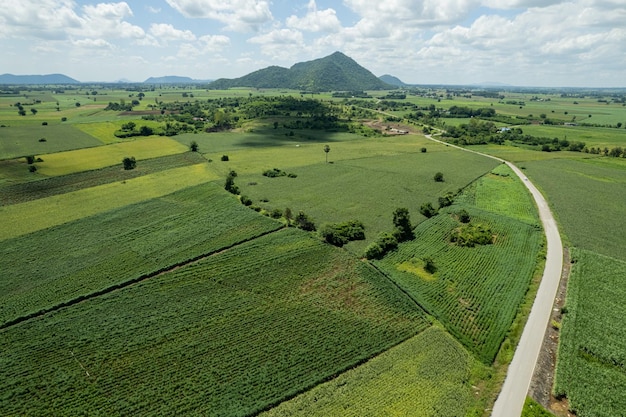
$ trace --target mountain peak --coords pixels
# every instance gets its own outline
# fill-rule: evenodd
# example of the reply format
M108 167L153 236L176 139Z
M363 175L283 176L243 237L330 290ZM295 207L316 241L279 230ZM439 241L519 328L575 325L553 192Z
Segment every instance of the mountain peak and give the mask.
M236 87L271 88L287 88L311 91L355 91L389 89L392 87L380 80L374 75L351 58L338 51L328 56L310 61L297 63L288 69L274 66L259 70L240 78L229 80L224 79L218 80L209 86L218 89Z

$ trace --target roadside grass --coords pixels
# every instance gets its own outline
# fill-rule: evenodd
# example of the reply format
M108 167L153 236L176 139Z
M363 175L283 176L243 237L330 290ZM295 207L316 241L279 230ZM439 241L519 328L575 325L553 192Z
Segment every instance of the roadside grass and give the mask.
M136 158L139 168L142 159L148 159L173 154L186 152L188 148L175 141L165 137L150 137L93 148L81 149L72 151L40 155L44 162L36 164L39 175L52 176L63 175L115 165L119 165L121 170L123 158L132 156Z
M362 363L427 328L428 322L417 307L375 270L341 250L325 244L299 230L286 229L243 244L177 270L0 331L0 349L4 352L0 369L0 414L44 415L52 408L64 414L76 415L87 409L96 409L103 414L240 416L256 414Z
M75 128L74 126L67 124L59 124L43 126L39 123L34 125L20 126L15 126L11 124L7 127L0 127L0 159L11 159L31 155L39 156L40 155L77 149L99 146L101 142ZM40 139L46 140L40 142Z
M465 416L472 408L473 399L472 380L472 369L476 366L480 367L456 340L443 330L432 327L383 353L362 365L308 391L260 415L264 417L295 416L352 416L356 417L399 416Z
M580 417L589 416L604 417L626 415L626 375L623 370L626 363L626 328L622 319L626 313L624 302L626 298L626 262L581 249L572 249L572 258L574 262L569 280L559 347L554 390L556 396L567 396L570 408Z
M393 211L399 207L408 207L414 226L425 219L419 212L420 206L427 202L437 205L438 199L449 192L455 193L497 165L496 161L443 146L429 146L430 151L423 153L419 152L419 145L409 144L412 154L401 148L386 147L379 156L368 156L378 151L374 148L360 147L351 143L338 143L331 146L331 153L336 152L337 158L333 164L319 163L307 166L293 166L299 163L306 164L309 158L298 159L285 157L283 163L276 161L263 163L263 153L256 161L255 172L251 174L249 165L245 164L244 174L237 177L236 181L242 193L251 198L254 204L269 212L275 209L284 210L287 206L296 214L301 210L313 218L317 225L359 219L365 226L366 240L351 242L346 247L355 254L362 255L367 244L376 239L379 233L392 230ZM297 178L282 177L270 178L263 176L261 172L274 167L296 174ZM438 170L444 173L445 182L435 182L433 178ZM324 157L322 149L314 148L318 160ZM233 158L233 168L237 159Z
M184 188L214 180L216 176L212 173L207 164L197 164L195 165L167 170L144 176L88 188L23 203L0 207L0 216L6 226L0 229L0 240L12 238L34 232L113 209L159 197Z

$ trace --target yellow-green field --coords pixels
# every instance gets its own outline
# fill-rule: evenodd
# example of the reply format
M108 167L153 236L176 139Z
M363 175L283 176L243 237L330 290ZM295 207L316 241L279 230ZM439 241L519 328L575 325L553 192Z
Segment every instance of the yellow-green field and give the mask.
M213 180L217 178L210 170L208 164L198 164L192 166L173 169L120 182L113 183L14 205L0 207L0 216L3 220L4 227L0 229L0 240L16 237L113 209L162 196L184 188Z
M41 155L44 162L37 164L38 173L48 176L56 176L97 169L118 164L122 167L122 160L126 157L136 157L138 169L142 160L180 153L187 151L187 147L167 137L149 137L147 138L93 148Z
M114 132L121 129L122 124L127 123L132 120L125 119L121 119L118 121L107 121L83 123L76 123L74 126L84 132L96 138L105 144L117 143L123 140L114 135ZM153 128L159 127L161 124L155 121L141 120L136 119L132 121L139 127L144 125Z

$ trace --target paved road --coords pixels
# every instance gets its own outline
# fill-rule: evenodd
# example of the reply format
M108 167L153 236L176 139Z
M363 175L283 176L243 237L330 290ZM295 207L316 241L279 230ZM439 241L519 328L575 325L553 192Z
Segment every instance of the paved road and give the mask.
M529 316L512 361L509 367L505 381L492 411L492 417L513 417L520 416L539 354L546 328L549 322L552 308L558 289L563 265L563 253L562 244L556 222L550 210L547 202L535 186L528 179L523 172L511 163L489 155L481 154L506 163L522 180L531 193L536 202L547 239L547 249L546 262L542 280ZM469 152L478 153L474 151L452 145L446 144ZM430 139L445 144L429 135L426 136Z

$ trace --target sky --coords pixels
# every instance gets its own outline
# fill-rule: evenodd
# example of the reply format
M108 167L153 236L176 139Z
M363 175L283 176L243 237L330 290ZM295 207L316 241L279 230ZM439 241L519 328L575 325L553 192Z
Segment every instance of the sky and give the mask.
M87 0L0 0L0 72L19 75L61 73L83 82L143 81L152 76L176 75L205 80L238 77L271 65L289 67L298 62L313 60L341 51L378 76L389 73L410 84L472 84L490 82L521 86L564 87L626 87L626 0L207 0L134 0L107 2Z

